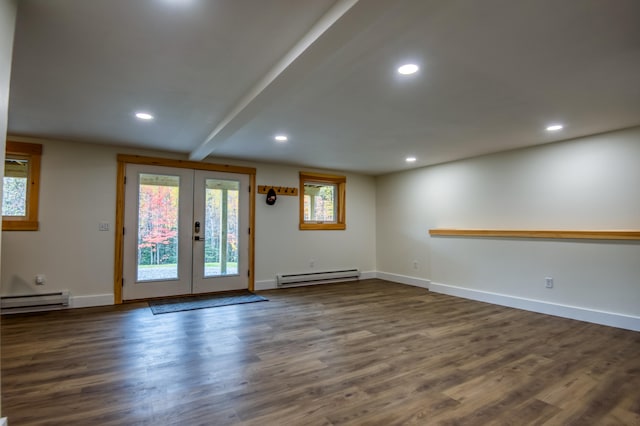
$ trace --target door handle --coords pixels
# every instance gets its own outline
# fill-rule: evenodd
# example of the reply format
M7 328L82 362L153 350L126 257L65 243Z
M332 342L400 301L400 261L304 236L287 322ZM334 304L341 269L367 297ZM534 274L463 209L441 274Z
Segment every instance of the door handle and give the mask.
M199 241L204 242L205 240L206 239L201 239L200 236L194 236L194 240L197 241Z

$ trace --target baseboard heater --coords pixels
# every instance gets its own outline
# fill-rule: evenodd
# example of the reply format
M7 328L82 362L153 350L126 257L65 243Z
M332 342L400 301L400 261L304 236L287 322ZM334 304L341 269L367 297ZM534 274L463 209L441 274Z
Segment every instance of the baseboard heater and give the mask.
M316 272L292 274L277 274L277 283L278 287L286 287L337 282L357 280L359 279L360 274L358 269L354 268L355 269L348 269L329 271Z
M68 290L54 292L24 295L20 295L4 296L0 297L0 306L2 314L25 312L32 312L54 310L67 308L69 304L70 295Z

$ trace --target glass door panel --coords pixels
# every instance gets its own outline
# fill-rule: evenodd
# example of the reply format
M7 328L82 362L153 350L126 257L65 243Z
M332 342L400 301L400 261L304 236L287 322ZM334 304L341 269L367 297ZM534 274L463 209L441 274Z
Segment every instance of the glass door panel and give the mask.
M249 176L219 172L196 171L194 181L194 220L203 224L202 238L194 237L194 270L193 293L199 293L248 288L248 275L249 181Z
M239 217L239 181L216 179L205 179L205 214L204 219L205 227L204 268L203 273L205 278L212 277L238 274L239 249L238 245Z
M138 241L137 250L137 282L178 279L179 229L178 225L179 209L179 192L180 176L173 176L141 173L139 177L138 196L138 222L137 237Z
M191 272L192 264L191 241L191 224L193 212L193 171L156 166L130 165L127 166L127 182L125 190L125 224L123 274L123 298L127 300L187 294L191 291Z

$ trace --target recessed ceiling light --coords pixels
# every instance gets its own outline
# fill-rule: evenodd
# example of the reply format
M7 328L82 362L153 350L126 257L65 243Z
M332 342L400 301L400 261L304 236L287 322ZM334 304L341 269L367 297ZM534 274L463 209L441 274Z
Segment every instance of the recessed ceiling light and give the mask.
M154 116L148 113L143 112L139 112L134 115L139 119L144 120L153 120L154 118Z
M407 157L405 161L409 163L412 163L416 161L417 160L416 157L410 156L411 157Z
M555 125L550 125L545 129L548 131L558 131L563 129L563 125L559 124L553 124Z
M276 135L274 138L276 141L283 142L288 140L288 137L285 135Z
M408 75L416 73L419 69L418 65L409 63L411 64L406 64L401 66L397 69L398 73L399 73L403 75Z

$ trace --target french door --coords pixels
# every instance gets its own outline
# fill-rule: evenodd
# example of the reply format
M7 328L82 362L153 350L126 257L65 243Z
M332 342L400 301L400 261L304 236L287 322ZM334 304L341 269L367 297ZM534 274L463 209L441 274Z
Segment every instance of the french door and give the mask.
M212 292L248 288L249 252L249 175L136 164L126 164L126 176L124 213L123 284L123 299L128 300Z

